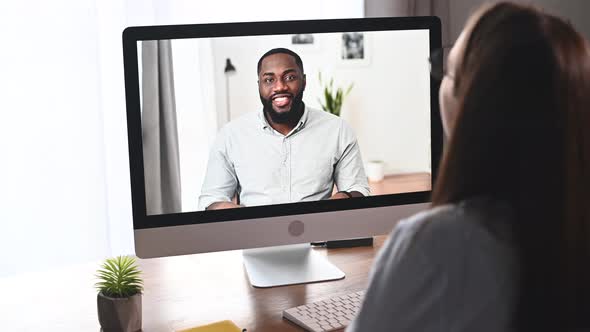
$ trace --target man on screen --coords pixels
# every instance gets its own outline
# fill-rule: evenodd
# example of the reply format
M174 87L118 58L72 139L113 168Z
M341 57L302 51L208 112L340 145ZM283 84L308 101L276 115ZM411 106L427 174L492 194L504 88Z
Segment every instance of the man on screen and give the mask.
M211 150L201 194L199 198L199 208L208 210L296 202L369 196L369 188L357 142L351 128L340 118L329 113L309 108L302 101L306 83L302 60L296 53L283 47L267 51L260 59L257 66L259 95L263 106L262 110L245 115L225 125L220 131ZM339 192L333 193L334 183Z

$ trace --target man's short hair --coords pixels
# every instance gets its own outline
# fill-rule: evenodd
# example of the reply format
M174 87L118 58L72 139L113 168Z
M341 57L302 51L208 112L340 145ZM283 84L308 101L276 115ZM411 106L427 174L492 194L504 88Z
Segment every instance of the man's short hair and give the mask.
M299 55L292 51L286 48L275 48L268 51L264 54L261 57L258 62L257 67L257 76L260 72L261 68L261 66L263 59L271 55L276 54L287 54L293 57L294 58L297 65L300 69L303 74L304 70L302 61Z

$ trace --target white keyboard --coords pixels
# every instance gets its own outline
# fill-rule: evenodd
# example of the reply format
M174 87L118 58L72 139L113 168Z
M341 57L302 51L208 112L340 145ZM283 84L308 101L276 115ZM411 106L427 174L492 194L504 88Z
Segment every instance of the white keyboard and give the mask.
M361 291L340 296L336 296L322 301L315 302L284 310L283 317L291 321L309 331L316 332L332 331L345 328L351 321L357 313L362 301L364 295L364 291Z

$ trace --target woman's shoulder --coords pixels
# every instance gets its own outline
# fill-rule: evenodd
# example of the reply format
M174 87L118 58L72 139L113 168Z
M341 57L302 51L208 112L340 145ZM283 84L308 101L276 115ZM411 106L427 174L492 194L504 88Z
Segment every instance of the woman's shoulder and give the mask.
M512 292L512 255L487 227L488 223L509 223L510 211L504 204L486 200L470 200L461 203L436 206L399 222L391 234L379 255L372 270L371 280L361 311L349 330L356 331L413 330L418 331L450 330L450 326L467 326L456 330L473 330L470 324L480 322L484 312L491 307L503 309L510 300ZM417 307L421 313L416 314Z
M456 250L462 250L471 244L475 244L479 247L499 247L510 246L512 237L510 224L512 219L512 214L510 206L504 202L483 198L476 198L452 204L440 205L414 215L399 222L391 237L399 237L410 240L412 246L419 246L421 250L427 252L429 256L438 256L451 253Z

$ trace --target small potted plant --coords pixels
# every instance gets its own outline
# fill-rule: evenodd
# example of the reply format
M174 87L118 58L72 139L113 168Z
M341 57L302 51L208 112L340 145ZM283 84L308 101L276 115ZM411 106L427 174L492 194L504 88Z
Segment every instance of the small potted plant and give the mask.
M322 78L321 71L319 74L319 81L322 86L324 99L319 101L323 110L337 116L340 116L341 109L344 97L348 95L353 87L352 82L347 88L345 92L341 87L334 89L334 81L332 77L329 82L329 83L324 85Z
M98 318L103 332L133 332L141 330L142 326L142 305L141 298L143 287L143 281L140 276L141 272L136 264L135 258L128 256L120 256L113 258L107 258L95 275L99 281L94 285L99 290L97 297Z

